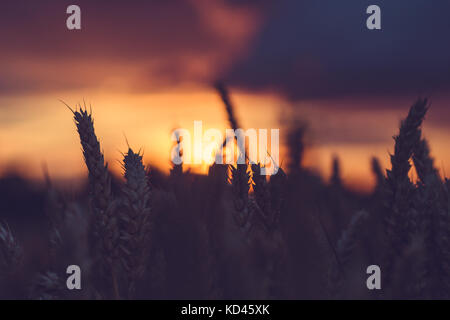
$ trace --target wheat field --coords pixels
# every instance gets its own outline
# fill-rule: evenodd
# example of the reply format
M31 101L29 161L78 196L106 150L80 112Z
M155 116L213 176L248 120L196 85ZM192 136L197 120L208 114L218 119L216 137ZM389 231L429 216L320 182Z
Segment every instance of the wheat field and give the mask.
M341 181L338 157L332 162L333 175L327 182L301 165L305 148L304 127L292 127L289 133L289 163L270 178L260 175L261 165L257 163L233 165L212 164L207 175L193 174L181 165L174 165L168 176L142 162L142 153L129 146L121 160L124 176L120 179L110 172L95 132L92 112L83 107L71 108L88 174L88 181L83 191L71 194L57 188L48 176L45 188L35 188L25 180L12 176L1 178L0 190L6 199L13 194L22 202L34 203L36 212L26 212L26 223L20 223L11 215L4 214L5 220L0 225L0 298L7 299L400 299L444 299L450 297L450 201L449 180L441 178L430 155L428 143L421 129L429 104L426 99L418 99L411 107L395 136L390 168L383 169L376 158L372 159L372 169L377 182L373 192L367 195L348 190ZM67 290L66 285L66 267L72 264L79 265L82 271L82 290ZM382 269L382 290L368 290L366 286L366 267L375 264ZM237 127L237 121L226 90L220 86L219 92L224 102L231 127ZM411 169L417 173L417 181L410 181Z

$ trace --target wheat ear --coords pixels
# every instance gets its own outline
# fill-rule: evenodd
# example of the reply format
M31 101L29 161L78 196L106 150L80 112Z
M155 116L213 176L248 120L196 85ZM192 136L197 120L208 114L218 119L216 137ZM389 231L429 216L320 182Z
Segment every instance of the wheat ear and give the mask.
M250 175L247 164L237 164L236 167L230 165L230 179L232 190L234 209L233 214L236 224L241 228L245 226L249 220L250 217L249 200L248 194L250 187L251 182Z
M124 157L123 164L126 182L122 189L123 193L123 203L125 207L124 213L122 216L122 226L120 247L123 252L121 261L127 273L128 283L128 294L131 299L135 291L136 282L141 278L145 270L147 255L147 247L150 225L150 204L151 196L145 168L142 162L142 155L134 152L130 147Z
M111 188L111 176L105 163L103 154L100 148L100 145L95 133L93 120L90 112L85 109L80 108L79 110L72 110L83 151L84 158L89 174L91 201L94 213L95 221L95 234L99 241L100 253L100 257L102 264L107 271L111 273L115 297L119 298L117 283L117 275L116 265L118 258L118 244L120 233L115 209L117 203L113 196Z
M391 170L387 170L386 189L386 204L388 207L388 214L385 220L386 224L385 228L387 237L387 244L388 248L386 258L386 273L385 282L388 286L391 279L395 258L401 255L404 248L409 242L412 225L412 216L414 211L413 202L414 188L408 176L409 171L411 167L410 160L414 149L419 142L421 137L421 125L427 111L427 99L418 99L411 107L405 120L401 121L399 134L394 137L395 143L394 154L391 155Z

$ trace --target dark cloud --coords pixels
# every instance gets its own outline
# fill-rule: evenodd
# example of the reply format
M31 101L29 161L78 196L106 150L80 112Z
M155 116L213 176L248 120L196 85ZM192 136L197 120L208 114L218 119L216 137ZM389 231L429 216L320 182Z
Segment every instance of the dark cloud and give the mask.
M446 89L450 83L450 44L447 38L450 31L450 21L447 17L450 7L450 2L415 0L379 1L353 0L342 1L328 0L315 1L311 0L170 0L97 1L80 0L76 2L82 8L82 31L70 31L65 28L66 8L73 2L43 0L37 1L0 1L0 69L0 93L33 92L92 87L112 78L131 79L129 85L137 90L175 85L183 82L208 83L219 77L237 87L256 91L273 90L293 100L374 95L381 96L404 94L414 95L429 94ZM382 8L382 31L370 31L365 28L366 7L374 2ZM244 33L255 25L244 23L255 18L252 12L264 13L261 23L255 37Z
M65 1L27 1L19 0L2 2L0 6L0 35L3 43L2 47L3 55L7 52L17 55L38 56L43 55L50 58L58 58L75 55L93 58L99 56L107 59L126 58L131 60L159 54L172 55L181 49L184 53L206 50L214 45L219 39L214 38L214 34L209 33L198 17L195 9L186 1L157 1L153 0L143 1L91 1L81 0L76 3L81 7L82 21L82 31L70 31L65 28L65 22L67 17L66 8L73 2Z
M228 19L229 26L221 25L221 12L229 15L232 10L259 10L258 6L248 1L239 4L227 1L181 0L162 1L158 0L134 0L128 1L80 0L75 3L81 7L82 30L72 31L66 29L66 9L73 1L55 1L43 0L37 1L12 0L0 2L0 67L3 71L0 77L0 92L9 93L65 89L94 86L111 77L120 78L133 77L143 87L153 86L165 81L207 81L217 65L218 61L224 61L234 56L234 50L241 45L239 23L245 26L246 15L242 14L233 21ZM214 9L216 22L208 17L209 12L201 10L202 6Z
M450 20L447 15L450 10L450 2L417 0L377 1L351 0L343 1L327 0L317 1L281 0L271 13L266 24L254 42L253 47L248 56L237 63L222 77L237 86L253 90L274 90L294 100L300 99L364 95L431 94L447 88L450 83L450 43L447 38L450 33ZM382 31L370 31L364 26L367 17L366 8L372 4L380 5L382 12Z

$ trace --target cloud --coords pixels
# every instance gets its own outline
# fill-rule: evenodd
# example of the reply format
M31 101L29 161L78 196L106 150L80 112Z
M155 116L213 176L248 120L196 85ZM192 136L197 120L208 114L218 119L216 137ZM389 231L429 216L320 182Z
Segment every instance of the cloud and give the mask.
M331 0L313 1L281 0L268 18L267 22L254 43L253 48L247 56L236 63L223 77L235 86L252 90L271 90L279 93L292 100L299 100L311 98L329 98L347 96L390 96L402 94L431 94L448 88L450 83L450 44L447 39L450 32L450 21L447 14L450 9L450 2L412 0L396 1L377 1L382 13L382 31L371 31L366 28L366 9L373 1L350 0L345 2Z
M235 57L239 55L256 29L259 22L259 7L246 1L241 4L220 0L209 1L195 0L183 0L161 1L157 0L107 1L100 0L94 1L81 0L76 3L81 7L82 31L69 31L66 27L66 7L72 3L68 1L17 1L0 2L0 37L2 44L0 55L0 67L3 71L0 80L0 93L21 93L95 87L107 83L120 81L125 88L146 88L171 85L175 82L208 82L215 78L217 73L227 67Z
M91 88L108 86L112 89L145 92L185 84L209 84L219 78L238 88L254 91L272 91L291 100L365 96L430 95L448 88L450 83L450 44L447 40L450 24L446 14L450 9L450 3L415 0L377 1L382 11L382 31L368 31L365 26L367 6L374 3L364 0L349 0L345 2L330 0L315 1L281 0L276 2L265 0L181 0L165 1L153 0L111 1L78 1L82 14L82 31L70 31L65 28L66 8L72 2L47 0L35 1L16 0L0 3L0 37L3 41L0 56L0 91L3 95Z

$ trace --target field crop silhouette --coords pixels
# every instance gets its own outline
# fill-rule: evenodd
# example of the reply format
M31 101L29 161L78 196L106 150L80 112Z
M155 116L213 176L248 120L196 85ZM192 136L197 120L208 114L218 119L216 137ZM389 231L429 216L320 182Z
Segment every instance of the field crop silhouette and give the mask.
M429 105L427 99L418 99L411 107L394 140L394 151L391 157L391 167L384 172L376 158L372 159L373 174L376 178L376 186L371 194L359 194L346 188L341 181L338 158L334 158L332 178L327 182L301 165L305 147L305 126L293 126L289 133L289 163L271 177L260 175L261 165L257 163L230 165L211 164L207 175L194 174L179 165L173 165L169 175L144 165L141 152L129 147L122 160L125 179L119 179L110 172L94 129L93 114L84 107L71 109L79 136L88 173L88 181L83 191L70 195L56 187L47 175L46 188L40 188L12 173L0 179L1 210L4 223L0 224L0 298L39 299L374 299L420 298L431 299L450 298L450 184L448 179L442 179L434 165L427 142L420 129ZM69 291L66 287L66 267L73 264L80 265L82 272L82 290ZM381 266L383 290L368 290L366 286L366 268L373 264ZM230 97L224 86L217 86L225 105L231 128L238 127ZM414 169L418 177L416 183L410 179L409 172Z

